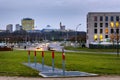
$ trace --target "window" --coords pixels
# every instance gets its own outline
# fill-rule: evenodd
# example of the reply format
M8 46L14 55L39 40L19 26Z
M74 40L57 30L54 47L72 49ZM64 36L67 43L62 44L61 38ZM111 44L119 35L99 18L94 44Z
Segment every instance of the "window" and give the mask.
M94 27L97 27L97 23L94 23Z
M103 33L103 29L100 29L100 33Z
M94 16L94 21L97 21L97 16Z
M105 21L108 21L108 16L105 16Z
M119 22L117 20L116 24L116 28L120 27L119 26Z
M103 23L100 23L100 27L103 27Z
M100 17L100 21L103 21L103 17L101 15Z
M111 29L111 33L114 33L114 29Z
M108 35L105 35L105 38L108 38Z
M109 31L107 27L105 30L106 35L107 33L108 35L108 31Z
M116 29L116 33L119 34L119 29Z
M113 33L112 35L111 33L110 37L113 42L114 37Z
M100 35L100 41L104 40L103 39L103 35L101 33Z
M119 21L119 16L116 16L116 21Z
M97 40L98 37L95 33L94 38L94 40Z
M108 23L105 23L105 27L108 27Z
M97 29L94 29L94 33L97 33Z
M114 27L114 22L110 22L111 29L112 28Z
M114 21L114 17L112 15L111 17L111 21Z

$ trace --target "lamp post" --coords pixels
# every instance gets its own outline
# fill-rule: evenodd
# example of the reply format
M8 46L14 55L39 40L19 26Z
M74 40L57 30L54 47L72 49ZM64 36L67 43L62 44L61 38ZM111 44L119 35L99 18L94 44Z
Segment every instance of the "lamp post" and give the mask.
M76 27L75 36L75 48L77 45L77 31L78 27L82 24L78 24Z

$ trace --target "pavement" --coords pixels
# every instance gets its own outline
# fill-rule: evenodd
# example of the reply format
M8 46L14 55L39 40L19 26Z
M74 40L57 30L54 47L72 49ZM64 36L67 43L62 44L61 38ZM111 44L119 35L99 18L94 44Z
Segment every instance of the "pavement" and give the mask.
M51 77L51 78L54 77L74 77L87 76L85 77L92 76L99 76L96 74L90 73L78 71L66 71L64 67L63 69L54 68L53 66L49 66L42 64L38 63L34 62L36 63L23 63L24 65L36 70L40 72L39 75L41 75L41 76L46 78ZM64 66L65 67L65 63Z
M38 78L34 77L19 77L15 76L17 77L4 76L0 76L0 80L120 80L120 76L105 76L91 77L77 77L63 78L46 78L36 77Z

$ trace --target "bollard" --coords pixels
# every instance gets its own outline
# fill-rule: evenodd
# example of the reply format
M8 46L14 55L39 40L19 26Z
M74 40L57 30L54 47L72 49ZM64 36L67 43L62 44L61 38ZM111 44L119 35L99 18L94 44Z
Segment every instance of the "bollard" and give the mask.
M42 51L42 72L44 69L44 51Z
M52 70L54 73L54 51L52 51Z
M62 50L62 62L63 72L64 77L65 75L65 56L64 47Z
M34 58L35 68L36 66L36 51L34 51Z
M30 65L30 50L28 50L28 65Z

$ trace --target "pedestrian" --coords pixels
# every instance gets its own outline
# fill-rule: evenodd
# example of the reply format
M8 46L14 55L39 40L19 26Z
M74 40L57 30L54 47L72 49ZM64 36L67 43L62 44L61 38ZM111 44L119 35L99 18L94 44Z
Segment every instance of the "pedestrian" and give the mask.
M24 49L26 49L26 46L24 46Z

